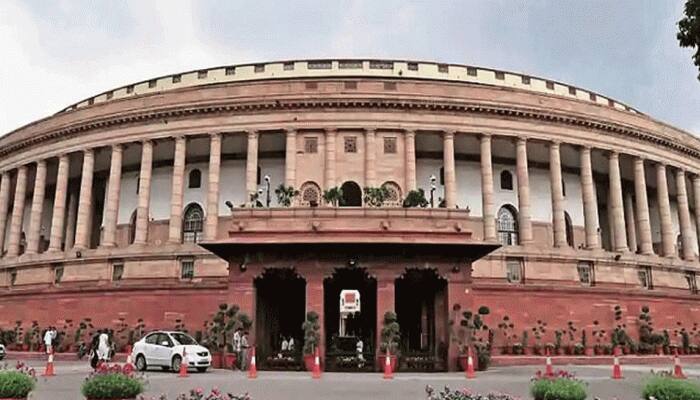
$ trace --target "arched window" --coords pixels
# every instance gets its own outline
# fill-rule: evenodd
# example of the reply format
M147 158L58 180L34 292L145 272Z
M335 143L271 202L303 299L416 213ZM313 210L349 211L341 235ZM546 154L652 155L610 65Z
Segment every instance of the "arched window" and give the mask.
M519 245L518 232L517 212L513 206L505 205L499 209L497 217L497 225L499 242L504 245Z
M341 187L343 200L340 205L347 207L362 207L362 191L359 185L353 181L346 181Z
M202 238L204 215L203 209L197 203L190 203L185 210L183 220L183 243L198 243Z
M574 241L573 226L571 218L568 212L564 212L565 220L565 225L566 239L567 243L570 247L574 247Z
M318 206L321 202L321 189L315 182L309 181L301 185L300 191L300 205L303 207L314 207Z
M200 188L201 186L201 171L198 169L193 169L189 174L188 184L188 188Z
M384 203L385 206L394 207L400 207L402 204L402 192L400 186L396 183L392 181L388 181L381 185L386 189L388 193Z
M500 188L503 190L513 190L513 177L510 171L505 170L501 172L500 177Z
M136 224L137 214L137 210L134 210L131 215L130 219L129 228L129 244L133 244L135 240Z

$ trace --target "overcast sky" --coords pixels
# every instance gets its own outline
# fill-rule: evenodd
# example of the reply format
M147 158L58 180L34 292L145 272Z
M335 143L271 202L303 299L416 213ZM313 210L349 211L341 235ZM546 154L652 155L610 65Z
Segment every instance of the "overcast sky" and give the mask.
M405 0L311 1L177 1L173 0L151 1L26 1L0 0L0 135L54 113L72 103L111 88L175 72L228 64L285 59L362 57L430 60L505 69L559 80L605 94L626 103L654 117L700 135L700 83L691 59L691 49L680 49L675 38L676 24L682 13L683 0L474 1L409 1Z

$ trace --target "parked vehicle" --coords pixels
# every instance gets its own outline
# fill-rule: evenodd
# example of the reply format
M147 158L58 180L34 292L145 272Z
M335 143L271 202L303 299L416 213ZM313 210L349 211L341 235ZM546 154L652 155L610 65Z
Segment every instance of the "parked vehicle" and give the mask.
M188 368L196 368L197 371L204 372L210 367L212 358L208 349L200 345L190 336L182 332L170 331L156 331L148 334L143 338L134 344L132 352L132 358L135 362L137 370L144 371L149 367L153 367L157 366L165 370L179 371L183 358L183 352L186 352L187 364Z
M0 344L0 360L3 360L6 356L6 350L4 345L2 344Z

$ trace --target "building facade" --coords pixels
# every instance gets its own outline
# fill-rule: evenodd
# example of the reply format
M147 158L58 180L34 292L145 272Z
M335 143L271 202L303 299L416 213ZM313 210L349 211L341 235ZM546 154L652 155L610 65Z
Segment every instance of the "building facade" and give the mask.
M550 326L592 327L594 321L613 326L613 308L619 304L634 321L643 305L651 305L660 327L697 322L698 227L700 216L700 141L690 134L653 119L611 98L563 83L509 72L460 65L388 60L306 60L220 67L160 77L103 93L0 137L0 328L20 322L53 325L90 318L96 326L141 320L150 328L171 327L183 321L189 331L201 330L221 303L236 303L255 320L252 335L263 354L274 352L280 336L298 337L306 310L320 314L323 353L334 353L340 324L364 340L369 351L377 350L384 312L396 311L404 332L405 351L434 353L453 366L457 349L449 336L456 311L488 305L492 327L507 315L519 333L546 318ZM363 311L351 321L341 321L338 309L340 290L358 289ZM369 207L362 190L366 188L385 187L389 196L381 207ZM430 204L425 208L401 207L407 193L422 189ZM280 184L300 191L289 207L279 205L275 190ZM324 190L342 188L342 199L338 208L324 202Z

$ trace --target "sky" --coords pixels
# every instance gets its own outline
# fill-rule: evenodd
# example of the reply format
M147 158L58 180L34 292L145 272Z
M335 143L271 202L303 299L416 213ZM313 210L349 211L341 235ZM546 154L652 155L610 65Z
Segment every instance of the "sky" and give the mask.
M240 0L214 1L163 0L111 1L78 0L64 1L28 1L0 0L0 135L58 111L75 102L112 88L166 74L215 66L286 59L351 58L411 59L491 67L562 81L612 97L654 117L700 136L700 80L691 59L692 50L679 48L675 35L683 7L683 0L508 0L459 1L439 0L296 0L292 1Z

